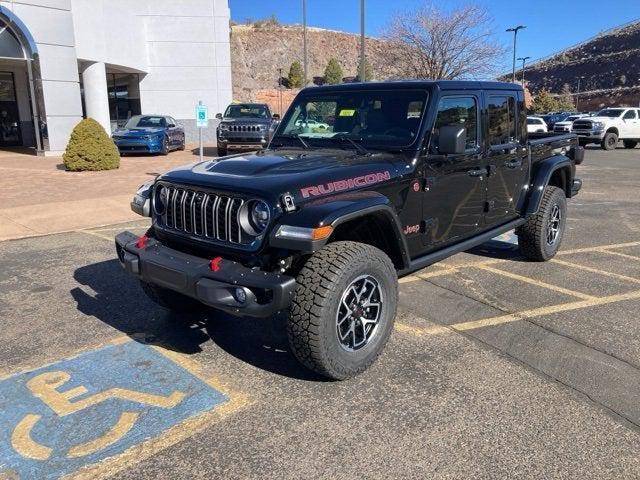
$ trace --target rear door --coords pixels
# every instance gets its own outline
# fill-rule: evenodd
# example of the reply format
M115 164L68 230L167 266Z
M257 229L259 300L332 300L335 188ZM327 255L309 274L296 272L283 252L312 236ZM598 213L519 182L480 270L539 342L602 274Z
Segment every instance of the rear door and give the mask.
M480 229L483 222L485 193L486 167L483 163L481 148L480 110L482 101L480 92L467 91L455 92L446 91L439 100L436 117L425 162L425 190L423 211L424 221L424 240L426 249L456 242L472 235ZM458 125L466 127L466 152L458 155L443 155L439 153L438 134L439 128L445 125Z
M487 91L484 95L485 100L487 164L488 170L485 224L489 227L497 226L517 217L525 181L528 177L528 154L526 129L524 125L526 121L523 102L523 98L515 91Z
M625 139L634 138L640 138L640 122L638 121L638 117L636 109L629 109L623 114L620 129L621 138Z

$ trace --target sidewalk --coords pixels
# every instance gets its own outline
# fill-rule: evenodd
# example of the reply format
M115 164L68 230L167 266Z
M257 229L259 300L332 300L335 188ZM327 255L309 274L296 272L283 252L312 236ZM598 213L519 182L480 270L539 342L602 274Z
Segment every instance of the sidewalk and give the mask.
M0 160L0 241L5 240L73 230L135 220L140 218L130 210L129 204L134 193L139 185L174 167L198 161L198 157L189 149L183 152L172 152L168 157L123 157L119 170L99 172L65 172L60 157L38 157L17 153L1 152ZM206 154L215 153L215 149L207 149Z

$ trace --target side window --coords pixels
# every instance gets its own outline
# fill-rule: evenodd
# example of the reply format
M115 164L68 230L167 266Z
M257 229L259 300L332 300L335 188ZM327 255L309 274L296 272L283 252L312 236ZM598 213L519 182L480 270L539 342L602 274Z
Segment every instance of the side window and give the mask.
M515 99L510 96L490 96L488 104L488 114L489 118L488 137L490 145L501 145L517 141L516 132Z
M473 97L445 97L440 100L430 146L430 153L435 154L439 154L439 145L438 140L440 127L450 125L459 125L466 128L466 143L467 149L472 150L477 148L478 144L477 100Z
M624 114L623 119L627 120L628 119L636 119L636 111L634 110L629 110Z

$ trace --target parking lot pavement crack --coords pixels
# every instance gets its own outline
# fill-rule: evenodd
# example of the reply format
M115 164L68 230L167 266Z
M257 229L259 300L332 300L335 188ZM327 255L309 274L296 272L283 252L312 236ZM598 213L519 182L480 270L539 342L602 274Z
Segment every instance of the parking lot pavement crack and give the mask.
M628 424L632 428L640 433L640 421L634 419L622 412L602 402L586 391L575 386L548 372L529 363L481 338L471 330L458 330L455 325L449 325L440 323L431 319L436 325L435 330L442 328L464 336L489 348L525 367L533 370L548 379L564 386L575 392L583 395L592 403L602 408L616 418ZM482 299L475 298L434 283L426 278L425 280L438 288L442 288L452 293L463 296L477 302L518 318L523 321L552 335L557 336L580 347L608 357L634 371L640 376L640 365L634 364L611 353L575 339L561 332L556 331L535 321L531 318L508 309L489 299L478 290L472 288Z

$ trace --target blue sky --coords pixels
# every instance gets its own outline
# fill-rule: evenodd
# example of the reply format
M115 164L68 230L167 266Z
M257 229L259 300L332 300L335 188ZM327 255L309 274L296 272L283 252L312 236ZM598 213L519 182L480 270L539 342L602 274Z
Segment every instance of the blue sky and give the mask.
M518 56L530 56L534 59L543 57L588 38L603 30L640 18L640 0L614 0L607 2L596 0L475 0L477 4L486 6L494 19L496 38L508 46L513 38L503 31L508 27L520 24L527 25L527 29L518 33ZM308 25L359 33L359 10L360 0L308 0ZM302 23L302 0L229 0L232 19L240 23L249 18L254 19L265 18L274 14L283 23ZM378 36L390 17L397 12L411 9L421 4L423 0L366 0L367 22L367 35ZM447 9L461 4L464 0L441 0L435 3ZM511 65L510 52L503 63L508 70ZM615 8L605 8L606 4Z

